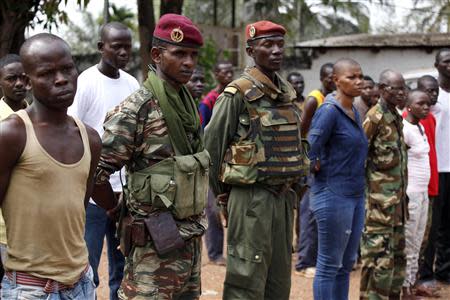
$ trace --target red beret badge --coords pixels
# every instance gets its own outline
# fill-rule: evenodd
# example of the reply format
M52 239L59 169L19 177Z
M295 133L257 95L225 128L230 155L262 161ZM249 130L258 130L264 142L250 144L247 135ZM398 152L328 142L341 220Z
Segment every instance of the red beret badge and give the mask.
M170 37L172 41L178 43L182 41L184 37L184 35L183 31L179 28L174 28L171 32Z

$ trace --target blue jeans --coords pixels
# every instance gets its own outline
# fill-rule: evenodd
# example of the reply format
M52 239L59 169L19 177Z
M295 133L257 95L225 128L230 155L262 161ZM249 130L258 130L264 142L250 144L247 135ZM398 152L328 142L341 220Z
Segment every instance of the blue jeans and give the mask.
M9 280L8 277L4 276L2 281L1 298L3 300L21 300L25 299L40 300L95 300L95 285L93 281L93 272L91 267L88 271L73 288L49 294L44 292L42 287L18 284L13 280Z
M86 216L85 239L89 254L89 262L93 270L94 277L94 282L97 287L99 286L98 268L102 251L105 235L107 240L108 260L109 281L110 295L110 300L118 300L117 292L120 286L123 276L124 263L125 263L124 257L118 248L119 244L119 240L115 237L116 229L115 222L108 218L104 209L93 204L89 203L86 212Z
M300 206L300 215L299 217L300 235L298 243L298 260L295 266L296 270L301 270L310 267L316 267L318 244L318 237L317 226L316 221L312 212L310 208L310 189L309 187L301 199Z
M349 275L357 258L357 253L364 223L364 196L354 197L348 197L340 196L335 194L326 187L318 191L311 192L311 207L318 225L318 256L314 281L313 286L314 300L341 300L348 299L349 283Z
M219 213L219 209L215 202L216 200L213 193L211 189L209 189L208 196L208 201L206 209L206 214L208 221L208 227L206 231L205 237L206 247L207 245L208 258L213 261L219 259L223 257L224 235L224 230L220 218Z

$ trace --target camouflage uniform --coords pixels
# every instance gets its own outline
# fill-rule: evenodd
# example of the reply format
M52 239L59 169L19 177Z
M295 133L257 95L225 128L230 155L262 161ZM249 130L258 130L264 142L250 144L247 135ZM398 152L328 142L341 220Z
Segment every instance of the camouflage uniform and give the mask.
M105 130L103 137L103 149L96 176L96 183L101 184L108 181L110 174L121 169L124 164L128 173L145 169L167 158L175 155L168 133L168 128L157 100L146 87L141 87L107 115L104 126ZM181 235L186 242L184 247L163 256L158 256L151 240L143 247L134 245L126 260L123 282L118 293L120 299L132 299L136 300L147 299L198 299L200 295L201 237L206 227L206 218L202 215L176 221ZM153 208L147 203L139 203L129 196L129 191L126 187L125 192L126 203L130 214L135 219L143 219Z
M407 154L402 131L402 117L395 111L389 110L384 100L380 100L367 114L363 126L369 141L369 150L366 169L367 185L367 194L365 226L361 244L362 270L360 292L360 299L399 299L405 274L406 258L404 253L405 243L404 226L407 213L406 193L407 177Z
M255 67L246 70L243 76L229 85L219 97L214 109L213 116L205 131L206 147L210 153L213 164L210 174L210 183L215 194L229 193L228 205L227 260L227 268L224 288L223 299L275 299L280 300L289 298L291 279L291 270L293 210L296 196L290 187L291 182L298 181L303 167L308 168L305 162L300 140L299 111L292 102L295 97L295 91L276 74L277 86Z

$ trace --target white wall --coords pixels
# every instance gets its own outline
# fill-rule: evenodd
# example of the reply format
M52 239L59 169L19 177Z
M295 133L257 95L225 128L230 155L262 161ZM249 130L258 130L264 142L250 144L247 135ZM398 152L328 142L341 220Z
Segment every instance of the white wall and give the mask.
M330 62L334 62L340 58L346 57L351 58L360 63L364 74L372 77L377 83L379 78L379 74L384 70L389 68L402 73L418 69L424 69L433 68L436 51L435 49L431 54L422 49L382 49L378 52L373 52L368 49L352 49L331 49L324 53L319 53L319 56L313 60L312 66L310 70L299 69L294 70L302 73L305 79L305 95L313 89L320 87L319 74L320 67L325 63ZM293 69L289 69L282 72L285 77Z

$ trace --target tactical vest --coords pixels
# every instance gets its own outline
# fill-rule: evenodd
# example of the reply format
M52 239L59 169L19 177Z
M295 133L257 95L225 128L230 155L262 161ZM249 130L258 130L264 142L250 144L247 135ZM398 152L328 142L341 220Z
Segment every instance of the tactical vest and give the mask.
M206 206L207 200L210 160L209 154L206 150L190 155L177 155L178 151L173 147L175 151L176 155L166 158L151 166L140 170L133 170L129 169L127 172L127 184L124 190L126 196L127 206L135 215L146 216L151 212L155 210L170 210L176 219L182 219L201 214ZM157 137L155 141L148 137L144 137L143 133L137 138L136 147L139 148L141 143L145 143L151 145L157 143L168 144L172 144L169 136ZM139 115L147 116L148 112L144 109L138 108ZM148 99L152 95L147 95Z
M306 144L302 143L300 128L300 112L293 102L296 93L278 95L273 99L265 93L261 84L249 76L245 75L239 79L231 83L228 87L234 88L240 91L249 114L239 116L239 122L246 127L248 126L248 131L246 135L241 137L238 141L231 143L225 154L220 173L220 180L225 183L235 185L259 183L272 185L276 185L295 182L308 174L309 168L309 160L306 153ZM282 100L276 97L283 97Z
M208 188L210 157L208 152L205 150L192 155L176 156L165 159L147 168L129 174L127 178L128 180L128 195L132 201L128 203L139 203L140 208L147 205L153 210L170 210L177 219L184 219L192 216L201 214L206 206Z

